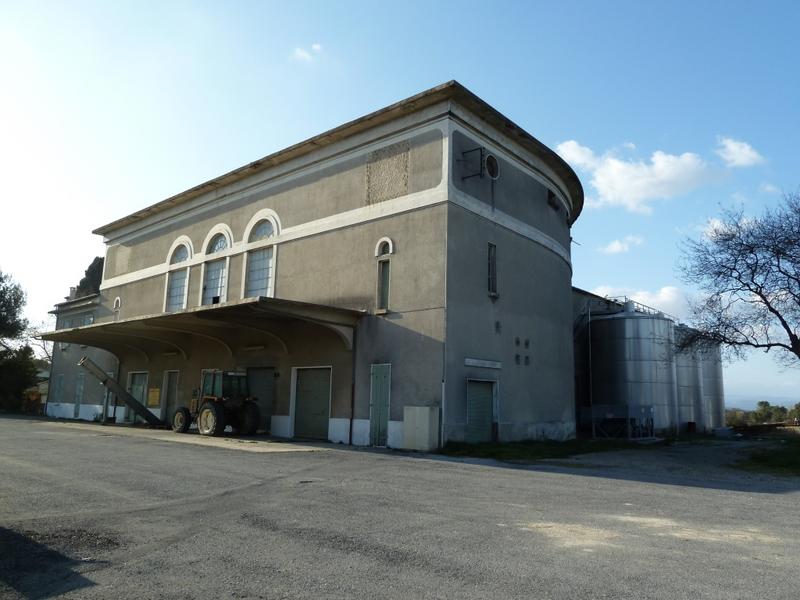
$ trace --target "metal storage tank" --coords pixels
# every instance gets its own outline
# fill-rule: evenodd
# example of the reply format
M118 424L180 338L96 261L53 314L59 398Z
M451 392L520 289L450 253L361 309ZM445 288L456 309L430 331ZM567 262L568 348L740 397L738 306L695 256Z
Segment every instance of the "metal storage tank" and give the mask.
M702 349L699 353L702 372L702 419L704 429L709 432L716 428L723 427L725 423L723 376L720 347Z
M622 312L594 317L591 322L592 380L592 401L594 405L652 406L654 410L654 430L664 432L674 431L677 421L676 374L673 321L659 313L636 312L633 302L626 302Z
M693 423L696 431L704 430L704 425L702 417L703 387L701 364L697 351L692 349L687 349L676 353L675 357L676 369L677 397L677 423L679 431L684 432L688 430L688 423ZM676 326L675 331L675 340L679 343L682 336L686 335L687 329L683 326Z

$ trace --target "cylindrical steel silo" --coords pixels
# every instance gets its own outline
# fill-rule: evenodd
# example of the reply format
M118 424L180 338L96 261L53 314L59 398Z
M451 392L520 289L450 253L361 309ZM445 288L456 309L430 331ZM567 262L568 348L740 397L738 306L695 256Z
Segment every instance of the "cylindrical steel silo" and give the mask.
M700 431L704 429L702 413L702 376L701 363L696 349L687 348L676 352L675 357L676 368L677 408L677 423L679 431L684 432L688 430L691 422L695 431ZM676 342L680 345L681 340L689 334L685 326L676 326L675 331Z
M702 373L702 408L704 429L709 432L714 429L725 425L724 395L721 353L719 346L713 348L705 348L699 351Z
M676 374L674 344L674 323L663 315L636 312L630 302L622 312L593 318L591 325L592 367L592 402L596 405L652 406L654 410L654 429L663 433L673 433L677 421Z

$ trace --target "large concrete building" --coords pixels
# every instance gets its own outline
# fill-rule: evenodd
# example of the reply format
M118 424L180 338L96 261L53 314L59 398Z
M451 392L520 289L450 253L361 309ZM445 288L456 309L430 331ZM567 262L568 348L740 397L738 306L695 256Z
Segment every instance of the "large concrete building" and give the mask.
M450 440L483 441L575 436L570 229L584 205L581 184L572 169L555 153L456 82L449 82L271 155L94 230L107 242L103 279L92 322L52 332L47 339L105 349L119 359L119 381L162 418L189 401L204 369L246 370L252 391L261 401L264 428L277 436L315 438L347 443L429 448Z

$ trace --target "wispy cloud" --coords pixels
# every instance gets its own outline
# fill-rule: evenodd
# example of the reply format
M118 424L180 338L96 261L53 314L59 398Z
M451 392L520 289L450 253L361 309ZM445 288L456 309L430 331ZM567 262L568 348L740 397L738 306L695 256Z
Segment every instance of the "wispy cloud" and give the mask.
M604 285L593 288L592 293L602 296L609 296L613 297L626 296L636 301L674 316L680 319L685 319L688 313L688 304L686 296L682 290L674 286L665 286L653 291Z
M718 136L717 140L718 144L715 153L722 158L727 167L735 168L738 167L750 167L764 162L764 158L748 143L723 136Z
M605 254L616 254L628 252L632 247L641 245L644 241L641 236L628 235L623 238L614 240L603 246L597 248L598 251Z
M323 51L323 46L319 43L313 43L309 48L295 47L291 55L291 59L300 62L314 62Z
M768 182L764 182L760 185L759 190L760 192L770 194L780 194L781 190L776 186Z
M648 214L652 212L651 201L673 197L689 192L712 179L711 170L699 155L688 152L678 155L657 151L653 153L648 161L621 157L613 150L600 155L573 139L557 145L557 151L568 163L590 175L590 183L596 194L588 195L587 206L620 206L632 212ZM628 143L625 148L631 149L632 144Z

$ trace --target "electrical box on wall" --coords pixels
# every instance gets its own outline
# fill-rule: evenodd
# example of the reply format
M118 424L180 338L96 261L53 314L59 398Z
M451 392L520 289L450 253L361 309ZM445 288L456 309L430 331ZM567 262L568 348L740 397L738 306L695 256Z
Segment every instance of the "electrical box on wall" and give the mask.
M404 437L404 448L414 450L426 452L434 450L438 447L439 427L439 407L405 406L403 427Z

